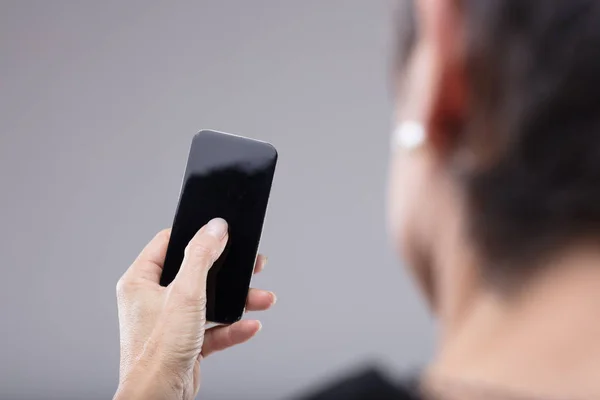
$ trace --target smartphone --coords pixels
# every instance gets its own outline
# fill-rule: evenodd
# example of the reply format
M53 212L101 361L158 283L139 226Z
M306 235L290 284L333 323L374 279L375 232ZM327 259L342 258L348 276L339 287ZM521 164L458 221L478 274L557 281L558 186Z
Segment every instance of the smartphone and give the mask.
M185 248L198 230L212 219L218 217L226 219L229 229L229 237L225 250L209 271L207 282L207 320L219 324L230 324L241 319L244 312L250 283L254 268L278 156L276 149L268 143L239 136L210 130L203 130L194 136L191 146L160 282L161 286L168 286L176 276L183 260Z

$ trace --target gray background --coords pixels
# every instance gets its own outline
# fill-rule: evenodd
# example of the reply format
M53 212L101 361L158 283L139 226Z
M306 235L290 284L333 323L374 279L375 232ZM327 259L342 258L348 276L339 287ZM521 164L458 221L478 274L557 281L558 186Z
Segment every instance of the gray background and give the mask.
M434 327L391 249L385 230L385 186L391 101L388 70L392 47L393 1L342 0L266 1L0 1L0 253L2 257L2 288L0 292L0 399L99 399L112 397L118 378L118 330L114 284L145 243L160 229L171 223L191 136L201 128L213 128L273 142L279 150L280 160L261 249L270 256L269 266L253 284L278 291L277 307L260 317L265 328L252 342L207 359L203 371L202 399L280 399L374 360L397 376L430 357Z

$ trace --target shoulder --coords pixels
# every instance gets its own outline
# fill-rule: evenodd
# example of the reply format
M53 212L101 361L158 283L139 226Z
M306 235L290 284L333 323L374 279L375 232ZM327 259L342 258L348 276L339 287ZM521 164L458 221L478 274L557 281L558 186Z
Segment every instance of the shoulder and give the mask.
M296 400L361 400L365 399L374 400L424 400L419 396L418 383L418 379L408 379L400 383L394 382L374 367L353 373L322 386L318 389Z

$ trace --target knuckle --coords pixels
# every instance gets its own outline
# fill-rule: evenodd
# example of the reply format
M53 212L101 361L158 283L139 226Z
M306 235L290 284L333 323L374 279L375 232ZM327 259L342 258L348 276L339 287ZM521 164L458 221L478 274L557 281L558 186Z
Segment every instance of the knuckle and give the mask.
M194 292L190 291L184 291L179 297L179 302L185 307L191 307L195 306L198 302L199 299L197 297Z
M177 290L176 301L183 307L187 309L191 309L200 311L204 312L206 309L206 305L207 301L205 295L196 290Z
M207 306L207 301L206 296L202 295L199 299L197 303L200 310L205 311ZM204 317L201 318L204 319Z
M194 240L189 243L185 250L185 256L191 258L195 259L208 260L214 260L216 251L214 247L209 243L205 241L201 240Z
M128 291L128 287L129 285L127 279L123 276L117 281L116 288L117 295L123 294L124 293Z
M230 326L226 328L223 346L224 348L232 346L236 343L233 330Z
M116 288L117 297L120 298L125 296L129 296L133 293L139 288L140 284L136 281L124 275L117 281Z

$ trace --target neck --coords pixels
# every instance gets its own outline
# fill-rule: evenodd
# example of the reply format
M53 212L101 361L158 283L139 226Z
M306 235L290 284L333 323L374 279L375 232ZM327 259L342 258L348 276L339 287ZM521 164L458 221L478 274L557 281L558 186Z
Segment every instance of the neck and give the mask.
M480 289L470 291L469 296L455 296L452 289L442 290L441 304L449 304L439 309L442 326L441 343L439 355L433 362L428 377L436 383L452 382L497 390L526 394L543 398L600 398L600 381L597 376L600 368L600 254L597 250L573 252L556 260L545 268L546 272L535 277L529 285L516 295L508 298L489 290ZM466 267L449 268L450 273L473 270ZM467 277L475 275L462 272Z

